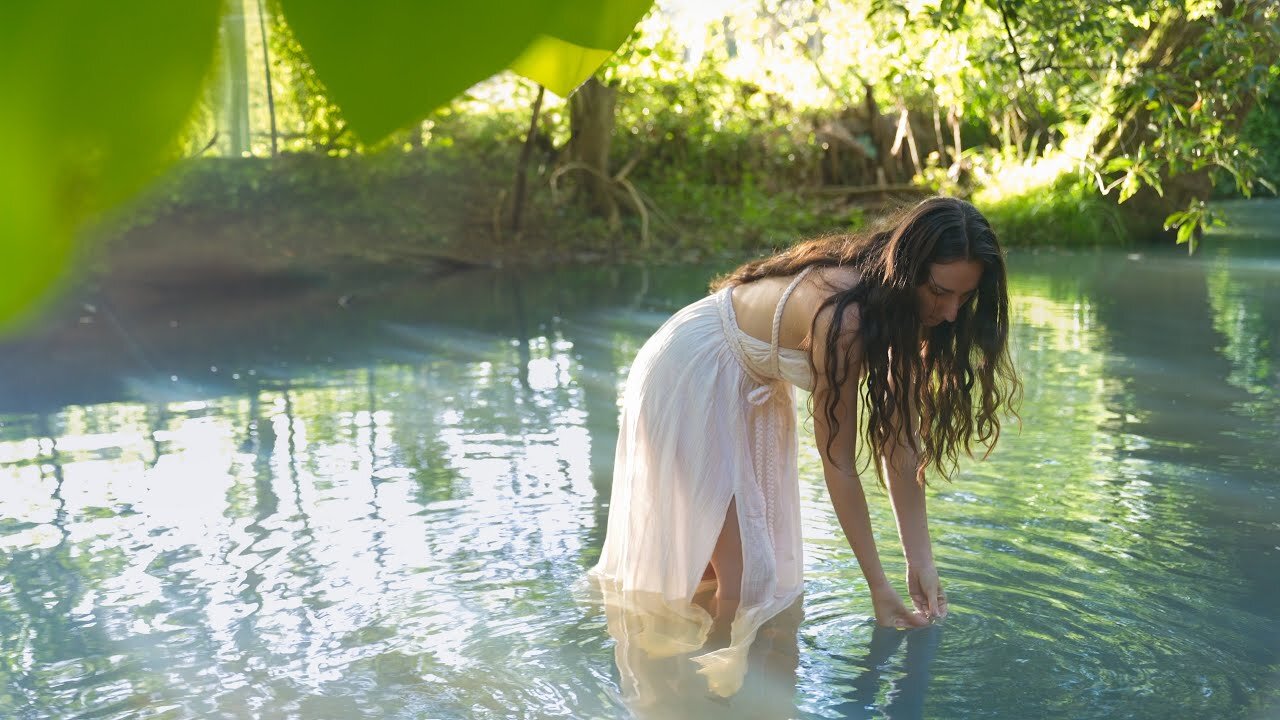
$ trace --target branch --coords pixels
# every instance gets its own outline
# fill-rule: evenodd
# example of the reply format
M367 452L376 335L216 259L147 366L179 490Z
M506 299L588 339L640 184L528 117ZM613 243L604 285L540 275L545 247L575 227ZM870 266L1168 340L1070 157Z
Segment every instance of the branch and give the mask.
M1006 10L1006 4L1001 0L997 0L996 4L996 8L999 13L1015 58L1019 76L1022 80L1025 88L1027 84L1024 70L1022 57L1017 44L1016 39L1011 28Z
M626 196L633 204L641 218L641 247L647 250L650 244L649 239L649 212L640 194L633 184L620 174L616 176L611 177L581 162L572 161L556 169L549 178L549 183L554 197L557 191L557 184L560 177L570 171L577 170L586 172L622 189ZM616 188L610 188L617 192Z
M809 47L808 43L793 34L794 28L783 23L775 14L762 5L761 12L769 17L775 26L791 39L801 51L805 58L810 61L817 74L820 81L838 98L842 98L846 105L852 105L851 101L844 97L844 91L832 81L825 72ZM858 73L853 72L854 77L862 84L867 84Z
M1026 72L1029 74L1033 74L1051 71L1065 70L1072 71L1078 71L1097 72L1105 70L1106 68L1086 64L1078 65L1059 64L1047 63L1043 65L1036 64Z
M1014 56L1021 84L1021 94L1025 95L1030 93L1030 86L1023 65L1023 60L1010 24L1009 16L1006 12L1006 0L996 0L996 8L999 13ZM1044 119L1034 101L1033 101L1029 103L1040 124L1044 125ZM1015 102L1014 109L1025 122L1028 118L1021 111L1019 105Z
M201 156L215 146L219 139L219 133L216 129L212 136L203 148L188 156L190 158L198 157Z

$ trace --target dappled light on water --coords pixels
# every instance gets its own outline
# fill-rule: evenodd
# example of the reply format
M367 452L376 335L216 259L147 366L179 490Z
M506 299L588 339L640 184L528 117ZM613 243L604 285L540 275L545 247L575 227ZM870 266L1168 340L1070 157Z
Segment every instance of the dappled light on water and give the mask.
M325 320L286 337L246 326L237 345L169 357L153 342L147 372L120 362L68 376L64 366L26 375L22 388L0 399L0 544L6 561L0 591L0 716L73 718L584 717L1261 717L1277 703L1280 486L1276 483L1280 289L1272 273L1234 256L1129 258L1108 253L1011 257L1016 362L1027 382L1022 426L1009 422L997 453L934 488L930 510L936 552L953 610L946 622L911 633L876 629L861 575L829 508L806 418L800 465L807 587L802 601L764 627L751 651L743 689L727 699L710 695L689 650L652 654L635 641L636 608L604 604L584 577L604 538L620 383L641 343L672 311L700 295L714 270L571 272L534 280L473 273L430 289L404 288L364 300L347 327ZM868 472L865 482L889 577L904 577L887 501Z

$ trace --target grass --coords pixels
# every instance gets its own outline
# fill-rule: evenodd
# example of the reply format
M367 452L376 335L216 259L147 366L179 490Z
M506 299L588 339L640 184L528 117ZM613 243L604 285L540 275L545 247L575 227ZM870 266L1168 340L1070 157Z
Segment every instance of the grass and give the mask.
M1074 173L1065 173L1043 185L1012 189L989 187L975 193L973 200L988 218L1002 243L1009 247L1072 247L1127 246L1133 241L1124 224L1120 211L1112 200L1099 194L1088 179Z

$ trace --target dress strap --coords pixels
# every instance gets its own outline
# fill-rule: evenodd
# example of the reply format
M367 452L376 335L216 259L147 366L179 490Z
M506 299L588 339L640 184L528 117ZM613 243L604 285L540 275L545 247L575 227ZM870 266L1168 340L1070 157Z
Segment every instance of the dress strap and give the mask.
M779 370L779 347L781 320L785 305L791 294L804 278L815 266L811 265L801 270L782 293L775 309L771 330L770 359L775 375Z

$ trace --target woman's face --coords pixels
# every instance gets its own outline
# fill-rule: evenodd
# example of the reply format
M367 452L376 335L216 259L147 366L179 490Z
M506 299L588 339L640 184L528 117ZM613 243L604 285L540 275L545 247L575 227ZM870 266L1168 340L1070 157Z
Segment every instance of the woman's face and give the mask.
M960 260L951 262L930 264L925 282L917 287L918 312L924 326L932 327L944 322L954 322L961 306L969 300L977 289L983 273L983 264L973 260Z

